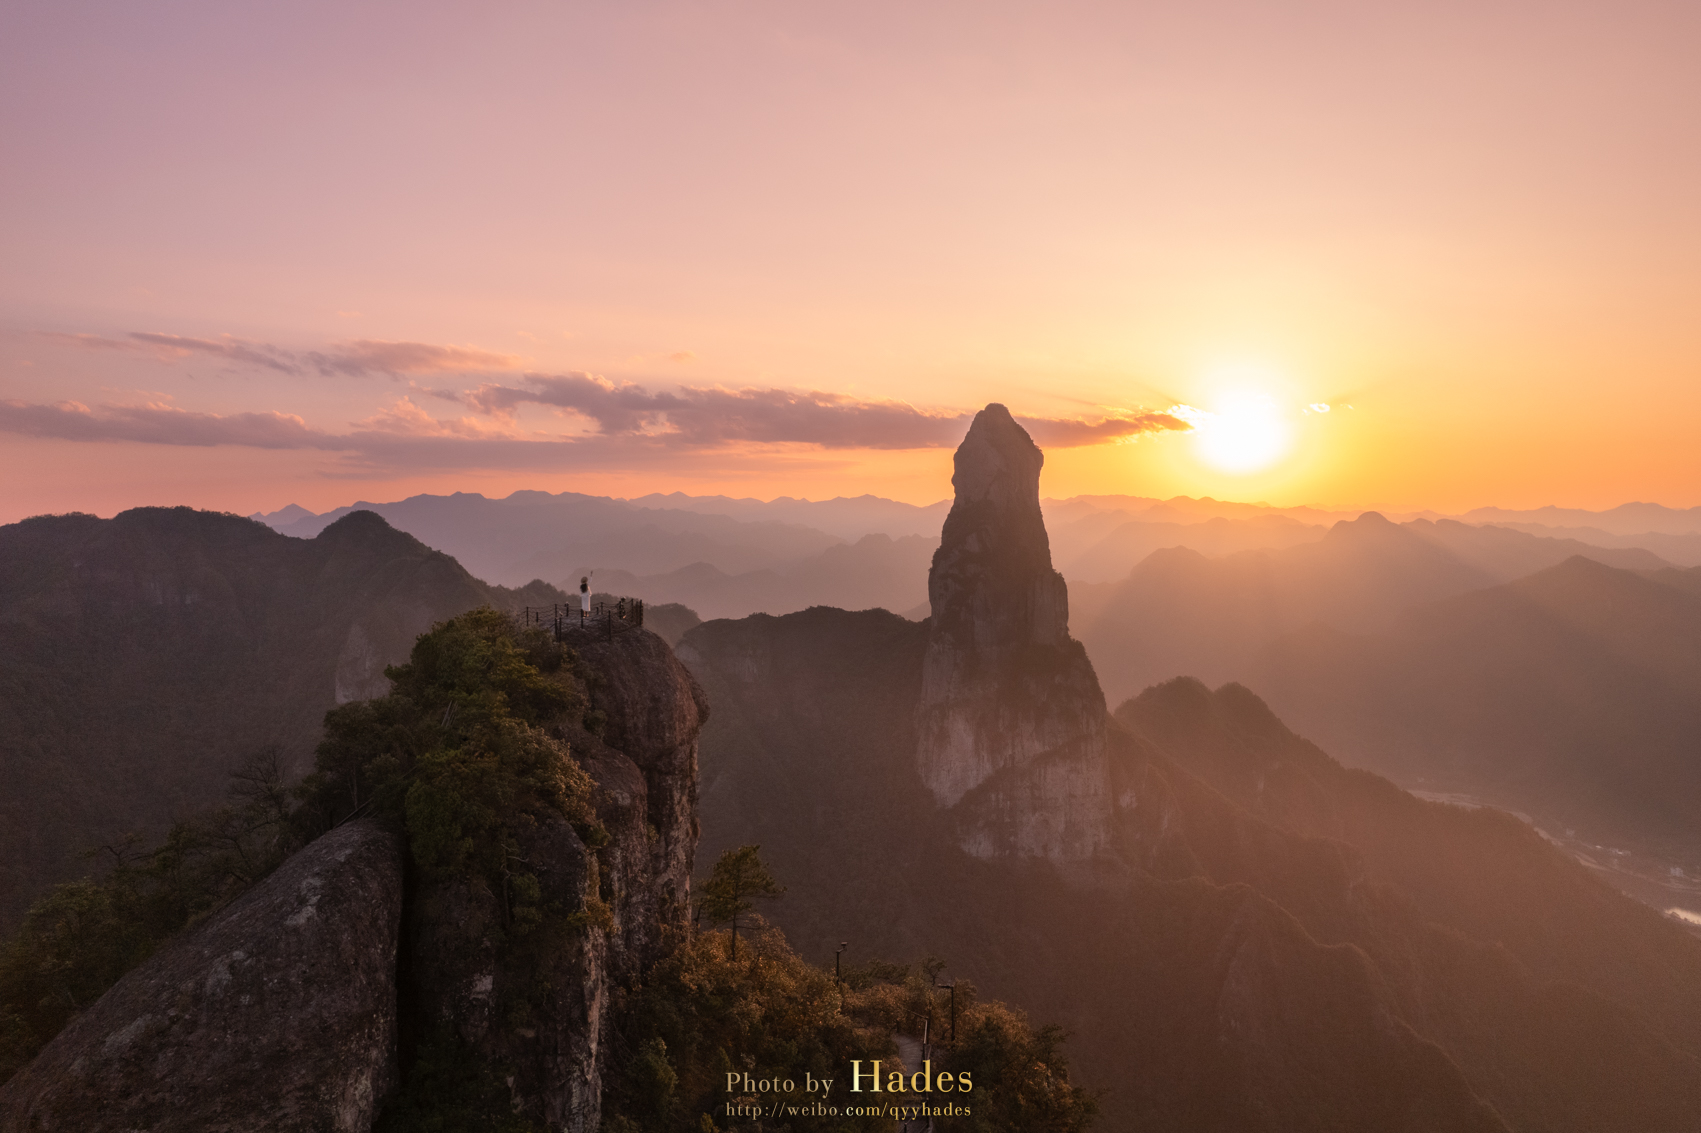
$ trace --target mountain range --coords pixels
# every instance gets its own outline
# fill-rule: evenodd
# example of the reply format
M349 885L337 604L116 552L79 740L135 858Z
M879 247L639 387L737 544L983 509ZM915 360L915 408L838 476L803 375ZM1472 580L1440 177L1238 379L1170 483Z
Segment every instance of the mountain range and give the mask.
M1249 664L1279 710L1301 730L1361 765L1385 770L1409 782L1425 778L1438 790L1466 791L1536 812L1558 826L1582 829L1588 842L1629 840L1661 845L1674 859L1701 866L1701 839L1693 818L1701 809L1701 580L1701 569L1636 572L1576 557L1514 582L1419 604L1376 632L1354 635L1317 623L1276 640Z
M959 495L930 584L933 616L917 624L886 612L825 610L709 622L686 633L677 650L716 706L701 740L704 853L758 841L781 878L808 878L772 914L807 954L939 955L947 969L1072 1029L1071 1055L1088 1085L1102 1088L1105 1128L1191 1130L1682 1130L1701 1120L1701 942L1676 921L1624 897L1525 822L1500 811L1427 802L1366 771L1347 769L1289 728L1247 687L1167 679L1105 714L1092 671L1057 625L1055 586L1036 504L1024 504L1019 439L1008 436L979 452L959 450ZM1396 583L1480 581L1483 571L1380 516L1336 537L1347 560L1389 560Z
M801 579L819 573L826 588L795 582L776 589L791 609L814 604L850 605L829 587L836 582L831 564L808 562L831 548L881 534L898 543L912 536L937 542L947 503L919 506L871 496L812 501L782 497L769 501L660 492L630 500L567 493L517 492L499 501L470 493L416 497L390 503L360 502L318 516L296 505L251 516L287 534L308 538L351 510L371 510L427 544L452 555L485 581L517 586L538 578L560 585L594 570L619 573L628 588L661 579L645 598L666 602L688 593L730 615L785 611L746 596L771 589L760 571ZM1181 546L1212 557L1319 541L1335 523L1356 519L1361 512L1279 507L1183 497L1082 496L1041 501L1058 568L1073 585L1096 585L1119 581L1151 552ZM1566 554L1641 547L1676 565L1701 565L1701 528L1692 512L1647 505L1627 505L1607 513L1478 510L1465 517L1469 528L1525 531L1566 545ZM873 604L902 611L922 585L920 564L913 578L888 590L874 590ZM1578 516L1599 518L1604 527L1544 528L1538 521L1574 521ZM1395 517L1458 529L1433 512ZM705 566L727 576L752 575L743 582L713 581ZM904 555L872 568L896 572ZM1566 556L1550 552L1532 571ZM1607 559L1615 565L1633 565L1629 558ZM669 576L688 568L695 573L678 579Z
M183 508L142 508L106 520L86 515L39 517L0 528L0 931L8 930L46 886L90 869L80 854L136 831L155 838L171 820L222 802L231 771L262 750L274 748L292 777L309 770L324 714L334 705L387 691L384 665L405 659L415 637L434 622L488 602L502 608L567 600L548 586L512 591L482 583L451 558L365 512L348 513L307 540L286 537L253 520Z
M1644 549L1598 549L1567 540L1546 539L1506 529L1420 519L1398 525L1373 512L1334 525L1316 541L1213 558L1187 547L1173 547L1148 554L1117 584L1072 587L1073 619L1112 699L1132 695L1148 685L1184 673L1215 683L1253 675L1246 665L1280 635L1317 622L1351 634L1386 626L1412 606L1510 581L1578 555L1628 569L1655 570L1670 565Z
M1612 565L1523 533L1362 515L1306 543L1218 558L1160 549L1108 591L1089 633L1051 553L1038 492L1041 454L1005 411L989 406L957 454L956 494L927 577L927 618L827 607L674 624L678 657L702 685L691 719L710 707L695 778L676 768L668 830L626 822L616 858L643 863L700 820L702 860L754 843L788 892L764 910L810 959L847 947L851 963L940 956L944 973L1069 1027L1071 1061L1102 1097L1105 1130L1680 1131L1701 1126L1701 941L1676 920L1621 896L1575 855L1512 814L1421 800L1355 764L1376 736L1409 736L1387 761L1438 767L1471 735L1480 746L1454 760L1517 787L1552 783L1571 800L1603 799L1599 821L1679 822L1696 804L1684 751L1701 663L1701 578L1640 557ZM351 512L301 540L238 517L142 508L111 519L47 516L0 529L1 846L11 907L78 867L76 850L220 801L229 769L264 744L299 773L326 707L386 691L383 663L401 658L421 628L475 605L555 604L568 596L541 582L517 592L490 585L372 512ZM1096 651L1124 647L1117 675L1175 664L1197 638L1198 661L1259 667L1254 679L1174 669L1123 696ZM786 567L880 542L810 544L795 528L769 524L770 549L805 548ZM584 696L628 695L663 723L680 714L607 673ZM611 808L667 792L602 772ZM643 737L605 720L602 738L573 733L574 751ZM477 1003L477 963L455 952L468 997ZM611 875L611 900L643 896ZM631 637L672 668L662 641ZM474 498L452 506L501 519Z

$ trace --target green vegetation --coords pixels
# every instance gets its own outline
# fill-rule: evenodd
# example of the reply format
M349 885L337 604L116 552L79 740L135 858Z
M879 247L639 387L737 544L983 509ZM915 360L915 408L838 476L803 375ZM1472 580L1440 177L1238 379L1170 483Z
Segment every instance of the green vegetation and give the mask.
M134 839L100 851L111 863L104 879L64 883L31 909L21 931L0 949L0 1073L8 1077L75 1014L172 935L219 909L320 833L354 817L375 816L405 831L414 874L424 886L487 893L498 912L487 927L467 927L480 944L495 942L509 970L530 974L533 985L499 1008L510 1028L531 1027L528 996L548 986L574 935L610 926L610 909L598 895L596 851L609 842L591 807L592 783L559 737L564 723L595 724L578 689L597 677L544 634L516 629L511 619L488 607L442 622L418 639L407 664L390 668L391 694L328 712L315 770L293 791L285 785L276 751L262 752L237 772L226 806L175 826L160 845L142 853ZM697 1133L734 1128L726 1075L743 1071L837 1080L832 1103L847 1104L849 1063L898 1065L894 1033L931 1034L933 1068L972 1076L971 1115L940 1126L984 1133L1036 1129L1073 1133L1091 1120L1095 1102L1069 1082L1056 1028L1034 1031L1014 1010L980 1000L966 980L957 982L955 1039L937 962L917 970L877 963L849 971L843 981L797 957L780 933L754 915L755 902L784 892L752 844L724 852L701 887L700 913L729 932L687 933L638 985L618 989L604 1109L605 1133ZM513 1110L504 1070L443 1026L408 1016L404 1001L403 1083L376 1123L380 1133L532 1133L536 1124ZM565 818L591 852L589 898L576 910L546 901L520 850L528 825ZM794 1131L890 1129L890 1119L795 1115L782 1122Z
M292 820L293 800L284 783L275 748L252 757L233 777L228 804L206 814L174 824L161 844L143 853L134 837L90 854L111 864L104 878L62 883L30 908L19 931L0 946L0 1082L11 1076L80 1009L90 1003L168 938L205 917L271 871L299 842Z
M386 669L393 691L384 698L347 704L328 712L316 769L302 784L303 810L325 829L357 814L377 812L405 825L413 861L429 879L474 875L502 899L509 930L522 935L542 922L537 879L520 862L517 829L552 811L566 818L590 848L601 847L608 839L589 803L593 784L548 726L584 710L574 682L577 660L541 630L517 630L508 616L487 607L444 622L418 640L407 664ZM595 909L563 912L594 919Z
M731 923L729 958L736 961L739 917L755 910L752 898L770 899L780 896L784 891L760 859L758 845L747 845L724 851L713 868L710 878L701 885L701 895L697 902L699 911L712 924Z
M943 965L935 960L916 968L878 962L847 970L843 981L796 956L779 931L754 918L742 959L734 960L727 932L698 933L657 966L624 1005L616 1041L615 1075L605 1086L603 1133L696 1133L737 1128L749 1120L726 1115L729 1102L804 1103L818 1099L803 1092L805 1074L835 1082L829 1102L841 1108L848 1103L888 1100L888 1095L850 1094L848 1077L854 1060L867 1072L877 1059L888 1072L898 1066L893 1034L930 1035L933 1071L970 1075L975 1088L968 1094L934 1095L934 1102L967 1105L970 1116L939 1119L936 1127L982 1133L1075 1133L1088 1127L1097 1111L1096 1099L1070 1082L1059 1028L1032 1029L1020 1013L996 1002L982 1001L968 980L956 981L956 1041L950 1037L950 991L934 983ZM891 1129L891 1119L799 1114L781 1118L793 1131ZM791 1094L748 1095L727 1089L727 1074L747 1072L754 1078L787 1077L799 1087Z
M592 782L545 726L583 708L572 679L577 660L540 631L518 631L506 615L486 607L439 624L418 639L408 663L387 669L393 692L384 698L347 704L327 713L315 771L293 791L286 786L275 747L257 754L234 774L227 805L174 825L159 845L143 852L134 837L92 854L111 864L104 878L64 882L31 908L18 932L0 947L0 1081L14 1073L75 1014L169 938L231 901L306 842L351 817L377 814L406 829L413 861L427 876L472 875L502 897L508 935L525 936L552 915L563 923L601 923L607 910L546 910L537 903L537 880L517 862L515 831L547 810L563 815L593 849L608 840L589 805Z

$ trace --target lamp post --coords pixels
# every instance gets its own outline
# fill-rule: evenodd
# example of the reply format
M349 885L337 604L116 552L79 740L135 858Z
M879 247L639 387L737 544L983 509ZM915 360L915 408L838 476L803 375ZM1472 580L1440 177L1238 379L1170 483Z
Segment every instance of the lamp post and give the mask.
M950 1041L954 1048L955 1040L955 1021L956 1017L955 996L955 983L954 979L950 984L939 984L935 975L933 986L937 988L948 989L950 993L950 1018L951 1022Z

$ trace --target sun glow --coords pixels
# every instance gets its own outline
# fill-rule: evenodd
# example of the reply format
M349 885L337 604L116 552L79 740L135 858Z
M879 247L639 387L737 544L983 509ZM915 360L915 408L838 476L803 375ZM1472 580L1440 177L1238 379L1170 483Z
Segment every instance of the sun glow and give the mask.
M1264 393L1237 389L1217 397L1211 411L1182 406L1174 410L1192 425L1195 451L1201 460L1216 470L1233 474L1244 474L1266 469L1288 454L1292 444L1293 431L1274 398Z

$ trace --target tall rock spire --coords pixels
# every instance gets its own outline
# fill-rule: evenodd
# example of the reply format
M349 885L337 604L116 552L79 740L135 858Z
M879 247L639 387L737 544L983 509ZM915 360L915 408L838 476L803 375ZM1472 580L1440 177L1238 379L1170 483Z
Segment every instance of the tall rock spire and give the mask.
M929 574L930 636L923 672L917 760L921 776L940 804L954 810L964 848L982 857L1012 854L1066 860L1089 858L1105 845L1110 815L1104 698L1084 649L1068 635L1068 598L1065 580L1052 568L1037 488L1044 455L1003 405L990 404L976 416L954 459L955 499Z

